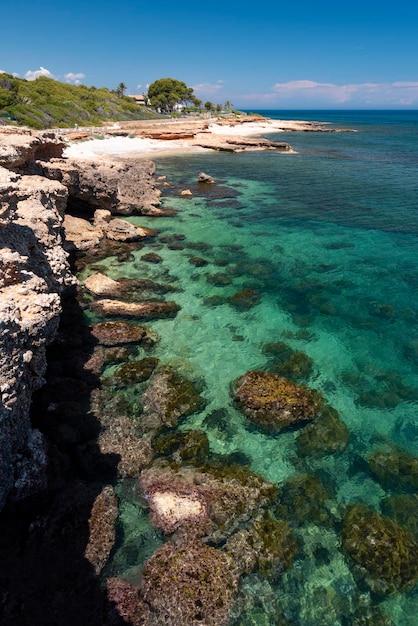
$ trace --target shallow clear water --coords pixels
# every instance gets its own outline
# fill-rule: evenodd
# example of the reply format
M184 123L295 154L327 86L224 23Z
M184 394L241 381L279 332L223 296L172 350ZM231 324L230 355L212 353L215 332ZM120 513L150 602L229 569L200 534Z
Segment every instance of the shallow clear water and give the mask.
M336 496L330 507L361 501L379 510L387 493L358 460L389 441L418 456L418 300L418 112L269 112L270 117L329 121L333 126L358 130L350 133L281 133L270 137L290 142L298 154L262 153L188 155L155 159L158 173L177 185L194 188L199 171L205 171L234 192L217 199L202 191L190 198L171 197L168 187L165 204L178 209L176 218L130 218L133 222L158 228L160 237L181 232L183 249L170 249L157 239L134 254L135 260L124 265L111 258L102 263L110 277L147 277L179 288L171 297L182 307L175 319L154 321L150 325L162 337L153 354L195 379L203 380L207 405L203 412L185 419L181 429L206 429L213 452L243 451L251 460L251 467L276 484L299 472L294 432L272 437L249 429L230 399L230 383L248 370L267 367L265 343L281 341L313 358L313 370L306 384L321 391L351 431L351 441L343 454L305 461L305 471L313 471L332 484ZM302 530L304 553L278 585L259 591L260 580L247 579L248 595L279 598L288 623L302 626L351 624L349 616L357 594L356 585L340 547L341 543L336 531L309 524ZM417 624L418 596L416 590L383 601L380 605L397 626ZM251 288L260 295L259 303L247 310L238 310L226 302L214 305L213 296L227 298L243 288ZM150 531L137 505L126 503L125 534L145 524L141 542L152 543ZM265 599L250 624L276 624L274 610ZM206 426L205 417L215 409L227 409L228 429ZM158 265L143 262L140 257L150 251L157 252L164 260ZM203 257L209 264L197 268L189 262L192 256ZM326 565L313 556L320 547L328 551ZM137 560L149 557L146 547Z

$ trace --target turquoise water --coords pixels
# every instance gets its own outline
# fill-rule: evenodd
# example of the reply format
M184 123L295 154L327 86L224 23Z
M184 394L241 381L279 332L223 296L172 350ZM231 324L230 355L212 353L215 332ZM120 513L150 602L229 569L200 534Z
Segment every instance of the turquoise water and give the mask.
M180 428L206 430L214 453L244 452L254 470L278 485L301 470L293 431L274 437L251 430L231 402L230 383L248 370L269 367L264 344L281 341L312 358L313 366L306 384L321 391L351 431L350 443L343 454L305 459L303 471L314 472L333 486L334 498L327 504L332 511L352 502L364 502L381 512L385 497L398 494L396 489L386 490L367 469L366 459L372 451L390 443L418 456L418 246L418 112L268 111L269 117L326 121L332 126L358 131L343 133L278 133L268 137L290 142L297 154L256 152L231 155L210 153L156 158L157 175L164 175L176 188L166 187L164 203L178 210L176 218L130 218L133 222L160 230L157 239L134 253L134 259L124 265L111 258L103 263L109 276L147 277L176 287L172 297L182 308L175 318L150 323L161 339L152 353L192 379L202 381L207 404L203 412L188 417ZM258 598L251 621L236 624L278 624L273 601L278 598L288 624L305 626L353 624L355 603L368 607L375 602L366 591L357 589L336 531L308 523L299 532L305 549L279 585L250 578L245 582L248 597ZM418 594L416 589L380 602L380 608L399 626L417 624ZM260 298L257 304L243 311L234 307L226 300L242 288L252 288ZM221 185L198 189L195 181L200 170L210 174L226 188L219 198L214 193ZM145 522L136 505L124 503L132 521L126 521L126 534ZM214 424L204 419L219 408L227 412L227 426ZM158 252L163 262L156 265L140 260L145 252ZM201 257L208 263L198 268L190 262L191 257ZM179 189L192 188L193 197L179 197ZM315 557L321 548L329 554L324 563ZM175 247L166 245L177 234L184 236ZM152 536L147 526L141 537Z

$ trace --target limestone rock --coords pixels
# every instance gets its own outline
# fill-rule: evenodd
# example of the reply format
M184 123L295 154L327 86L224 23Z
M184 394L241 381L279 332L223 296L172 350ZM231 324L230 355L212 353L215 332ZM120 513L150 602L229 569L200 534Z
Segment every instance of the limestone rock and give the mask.
M29 414L32 392L42 386L46 367L45 348L55 338L61 310L60 295L76 282L70 271L68 260L62 246L62 216L67 195L66 189L59 183L45 180L36 176L18 176L0 168L0 207L4 207L0 229L0 333L1 339L0 362L0 438L2 442L0 449L0 510L11 491L14 499L22 498L37 490L44 489L46 485L45 467L47 459L45 442L40 433L32 429Z
M120 286L118 282L108 277L101 273L96 273L87 277L84 283L85 288L91 293L96 296L110 296L117 295L120 291Z
M65 217L63 225L65 233L65 246L66 250L71 251L73 250L86 251L99 245L104 236L103 231L100 227L92 225L89 221L67 214Z
M0 127L0 167L4 167L8 169L15 169L37 159L48 159L61 156L65 147L64 140L52 131L36 131L25 128L17 127Z
M109 316L132 317L139 319L155 319L175 316L181 307L174 302L155 301L149 302L126 302L119 300L102 299L91 304L91 308L102 315Z
M160 203L160 191L155 187L154 174L155 166L151 161L145 160L132 162L124 161L116 162L102 158L97 162L79 159L53 159L49 161L39 161L37 165L39 172L42 176L61 181L67 188L71 199L75 201L82 201L92 207L109 210L113 214L125 215L138 214L151 215L158 211Z
M209 175L203 172L200 172L198 176L198 182L201 183L211 184L215 183L215 181L212 176Z

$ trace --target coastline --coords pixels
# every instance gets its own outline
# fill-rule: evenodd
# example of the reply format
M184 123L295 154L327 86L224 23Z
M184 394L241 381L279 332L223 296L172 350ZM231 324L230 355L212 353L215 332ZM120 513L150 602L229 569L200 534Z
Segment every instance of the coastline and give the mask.
M252 150L276 150L289 153L293 151L289 144L274 142L264 136L284 132L337 132L328 127L326 123L297 120L275 120L253 116L247 116L242 118L218 118L214 120L163 120L156 122L134 122L118 123L102 129L95 129L95 134L102 133L99 139L83 129L67 133L65 137L67 145L63 156L72 158L93 159L98 156L125 157L163 156L196 152L221 151L238 152Z

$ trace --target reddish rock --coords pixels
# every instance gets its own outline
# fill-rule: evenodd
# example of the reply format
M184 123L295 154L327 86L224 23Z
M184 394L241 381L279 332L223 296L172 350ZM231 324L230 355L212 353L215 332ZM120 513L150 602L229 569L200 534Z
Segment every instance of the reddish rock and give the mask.
M96 575L100 573L107 560L114 545L115 539L115 525L118 514L118 510L117 499L111 486L106 486L96 498L94 502L89 520L89 538L85 552L85 556L90 562L94 568Z
M142 326L137 325L131 322L125 321L107 321L94 324L91 327L91 333L98 341L101 345L108 346L114 346L139 343L147 336L148 329Z

